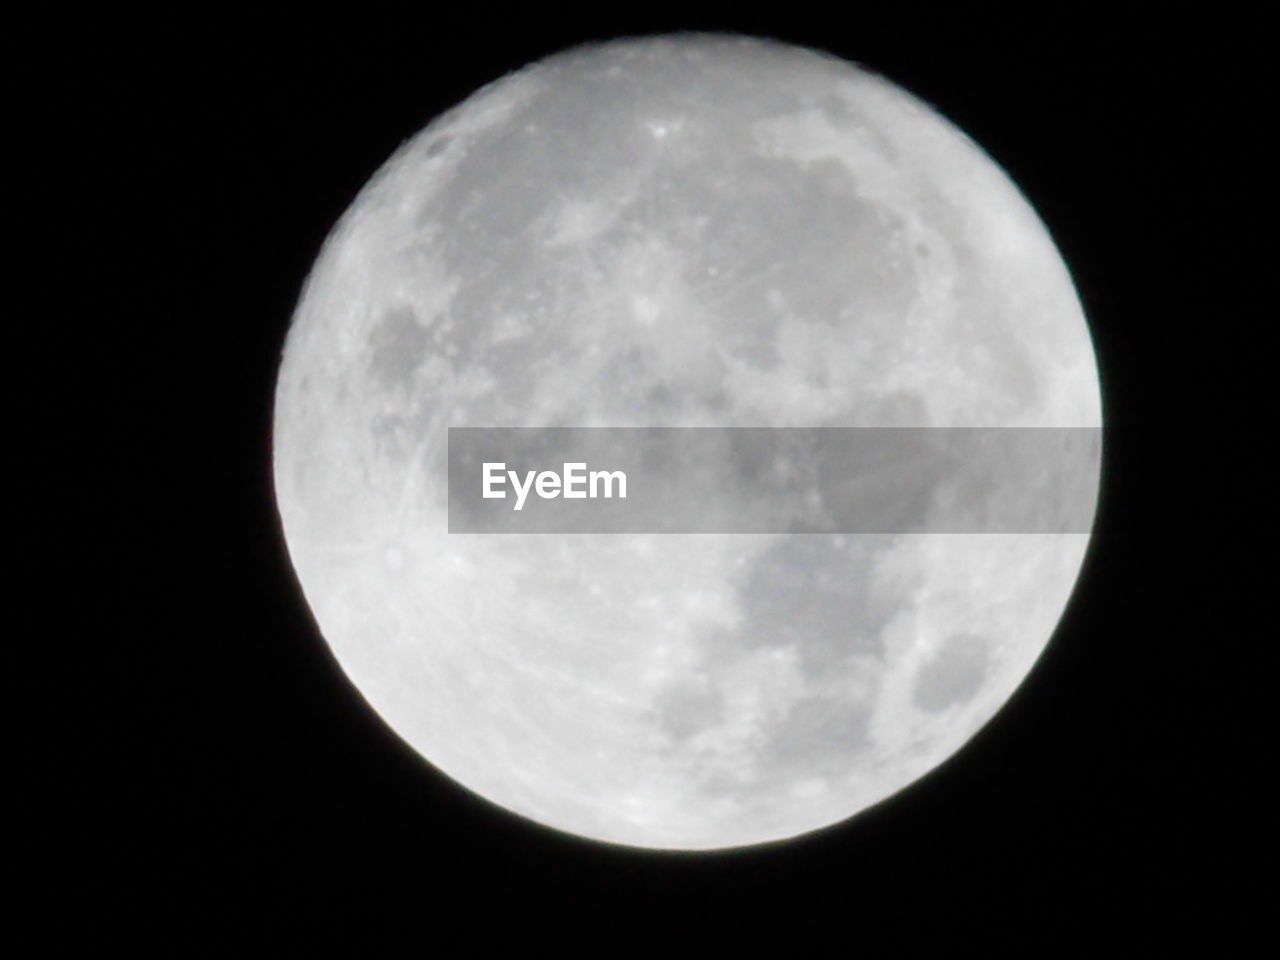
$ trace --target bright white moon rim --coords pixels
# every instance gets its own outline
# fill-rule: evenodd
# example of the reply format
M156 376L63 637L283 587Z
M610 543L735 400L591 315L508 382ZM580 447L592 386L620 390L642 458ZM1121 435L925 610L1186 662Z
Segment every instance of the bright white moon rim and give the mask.
M957 129L903 90L846 62L796 47L745 38L691 35L615 42L562 53L489 85L410 139L376 175L334 229L310 275L288 335L276 396L273 472L291 559L324 638L368 703L425 759L479 795L543 824L602 841L656 848L707 849L770 842L838 822L898 791L951 755L995 714L1026 675L1053 632L1082 564L1088 534L448 535L444 455L449 426L1100 427L1098 375L1086 324L1067 271L1036 214L999 168Z

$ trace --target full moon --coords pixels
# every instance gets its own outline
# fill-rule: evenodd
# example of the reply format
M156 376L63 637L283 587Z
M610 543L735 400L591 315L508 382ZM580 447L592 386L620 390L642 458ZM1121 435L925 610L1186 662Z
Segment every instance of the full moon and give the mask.
M306 282L285 344L274 409L274 485L291 560L316 622L342 669L385 723L430 764L483 798L543 825L612 844L687 850L745 846L796 836L846 819L906 787L952 755L999 711L1049 642L1079 574L1089 533L637 533L449 534L446 444L449 427L1101 427L1098 373L1087 326L1068 271L1038 216L994 160L930 107L883 78L832 56L777 42L733 36L675 35L588 45L543 60L488 85L410 138L379 170L333 229ZM1091 512L1100 464L1091 463Z

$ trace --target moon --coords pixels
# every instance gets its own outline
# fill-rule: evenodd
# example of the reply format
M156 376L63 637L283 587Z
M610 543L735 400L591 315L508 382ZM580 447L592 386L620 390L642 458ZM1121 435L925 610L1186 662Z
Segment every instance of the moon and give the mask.
M411 137L374 176L331 232L305 284L284 347L274 410L273 480L290 558L317 625L346 675L391 729L430 764L484 799L540 824L597 841L648 848L702 850L774 842L839 822L895 794L949 758L999 711L1044 650L1070 597L1089 543L1089 533L627 534L455 535L447 532L446 431L455 426L1101 427L1099 380L1088 328L1068 271L1039 217L999 166L953 124L895 84L833 56L777 42L729 35L670 35L594 44L555 55L491 83Z

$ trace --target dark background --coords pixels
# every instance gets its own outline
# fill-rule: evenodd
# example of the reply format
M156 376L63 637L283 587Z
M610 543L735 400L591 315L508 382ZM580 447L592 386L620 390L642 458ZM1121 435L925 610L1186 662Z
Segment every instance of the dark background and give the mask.
M113 762L100 818L89 818L98 851L80 865L88 898L134 946L185 956L228 936L250 955L267 944L357 957L407 947L450 956L470 947L597 957L651 944L671 955L745 943L790 955L928 946L1162 943L1207 933L1218 945L1261 920L1263 884L1250 871L1271 861L1273 838L1247 811L1266 752L1243 752L1250 736L1228 668L1262 640L1243 605L1258 576L1235 568L1252 534L1232 516L1232 503L1263 485L1258 468L1233 459L1255 405L1240 367L1257 319L1230 302L1243 283L1228 217L1254 136L1240 60L1256 25L1228 6L1039 4L1008 8L905 4L843 5L840 14L566 13L481 7L405 15L357 6L288 24L202 14L82 24L85 54L58 95L65 110L107 121L99 150L124 163L108 191L124 295L110 428L119 481L105 560L114 585L110 730ZM367 710L329 655L305 606L282 543L269 476L271 397L281 345L302 281L328 230L383 159L436 114L508 70L583 40L677 29L728 29L809 44L864 63L932 103L989 150L1041 211L1073 272L1093 328L1110 428L1099 531L1073 602L1040 665L998 718L940 771L857 819L779 846L679 856L607 847L540 828L479 800L423 763Z

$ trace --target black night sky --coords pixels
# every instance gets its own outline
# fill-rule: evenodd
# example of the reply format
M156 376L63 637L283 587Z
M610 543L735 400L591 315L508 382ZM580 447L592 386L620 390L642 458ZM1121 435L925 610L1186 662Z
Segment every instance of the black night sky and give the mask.
M1263 640L1241 605L1258 575L1234 569L1244 547L1233 513L1263 482L1229 447L1249 434L1234 411L1257 409L1240 366L1252 318L1224 296L1241 285L1222 237L1232 235L1223 151L1242 151L1236 48L1256 27L1225 7L1023 4L1017 8L845 3L837 14L596 13L419 10L410 20L368 7L306 11L307 25L196 14L153 22L106 17L82 38L84 76L58 94L68 106L107 120L126 171L112 189L135 297L121 308L122 347L111 431L119 491L109 546L119 652L110 723L116 756L85 874L120 943L169 956L197 955L227 937L242 955L547 955L605 957L645 946L674 957L750 946L785 956L966 946L1152 945L1196 933L1225 939L1261 919L1262 889L1246 879L1249 863L1272 860L1269 837L1245 815L1263 753L1239 765L1246 730L1229 670ZM276 365L299 288L328 230L383 159L435 115L508 70L581 41L681 29L736 30L818 47L872 67L934 105L995 156L1042 214L1075 277L1099 353L1109 428L1099 532L1055 642L1000 716L939 771L856 819L780 846L680 856L607 847L540 828L483 802L424 763L380 724L332 661L303 601L284 548L270 482L270 419Z

